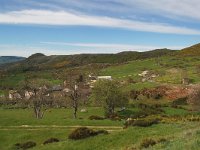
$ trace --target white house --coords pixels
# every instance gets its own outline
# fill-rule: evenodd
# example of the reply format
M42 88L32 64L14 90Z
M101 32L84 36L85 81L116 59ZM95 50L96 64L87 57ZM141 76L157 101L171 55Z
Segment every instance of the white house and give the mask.
M144 71L140 74L138 74L139 76L144 77L150 72L148 71Z
M90 88L93 88L94 87L94 83L99 80L112 80L112 77L110 76L96 76L98 77L89 75L89 78L90 80L88 84L89 84Z
M110 76L99 76L98 75L97 80L112 80L112 77Z
M34 93L29 91L25 91L25 95L24 93L25 99L29 100L33 95L34 97Z
M9 99L13 100L14 98L14 100L17 99L22 99L21 95L16 91L11 90L10 92L9 90Z

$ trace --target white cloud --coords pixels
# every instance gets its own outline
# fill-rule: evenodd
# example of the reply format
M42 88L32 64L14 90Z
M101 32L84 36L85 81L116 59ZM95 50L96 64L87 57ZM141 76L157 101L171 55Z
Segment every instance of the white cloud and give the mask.
M191 29L186 27L172 26L174 25L160 23L144 22L131 20L119 19L115 18L98 16L94 16L76 13L74 13L63 11L59 11L39 10L24 10L20 11L15 11L3 13L0 14L0 23L13 24L30 24L51 25L74 25L91 26L108 27L115 28L119 28L138 31L152 32L161 33L181 34L192 35L200 35L200 30Z
M104 12L110 12L117 13L119 16L119 11L123 17L124 14L125 15L129 14L134 15L132 14L138 15L142 13L146 15L153 14L159 16L163 16L171 18L184 19L186 19L185 20L189 18L191 19L200 20L200 12L199 14L200 6L200 1L198 0L108 0L110 1L104 0L97 1L87 0L51 0L47 2L38 2L34 1L37 5L34 6L46 6L46 8L50 8L54 9L54 7L55 7L59 8L55 10L67 10L71 8L77 9L85 11L93 11L98 10ZM31 2L31 0L27 2L25 3ZM192 20L188 20L189 23Z
M78 0L51 0L47 2L41 1L42 2L35 1L33 2L37 4L37 6L45 5L54 7L56 6L63 10L66 10L70 8L78 8L86 11L89 10L100 10L109 12L111 11L116 12L120 11L121 12L135 12L135 10L143 12L147 14L151 14L155 13L160 16L165 15L169 16L172 15L183 16L198 19L200 19L200 12L199 14L200 6L200 1L198 0L108 0ZM29 0L28 2L29 2L33 0Z
M162 48L179 49L183 48L183 46L171 46L169 47L165 46L167 47L160 46L144 45L138 45L122 44L117 44L113 43L109 44L97 43L75 43L59 42L41 42L41 44L54 45L61 46L65 45L68 46L84 48L91 48L100 49L104 50L102 49L114 50L118 50L118 53L120 49L121 51L126 50L132 50L141 51L157 49Z
M122 4L126 5L127 8L131 8L130 7L137 9L142 12L142 11L146 14L154 14L160 16L165 16L170 18L174 18L185 19L182 17L184 17L196 20L200 20L200 12L199 14L200 6L200 1L198 0L113 0L111 1L116 1L121 3ZM192 20L187 20L190 21Z

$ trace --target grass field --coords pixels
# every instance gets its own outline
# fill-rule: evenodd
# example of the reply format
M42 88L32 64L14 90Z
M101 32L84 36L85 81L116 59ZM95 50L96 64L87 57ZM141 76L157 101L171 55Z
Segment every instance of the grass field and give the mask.
M157 63L156 65L155 59L147 59L143 60L139 60L130 62L128 64L115 66L107 68L103 70L102 70L101 74L106 75L110 75L115 78L125 78L131 75L131 76L136 77L137 77L138 74L142 72L140 71L149 70L156 70L161 68Z
M197 122L162 123L148 127L130 127L127 129L122 129L124 121L98 120L90 120L87 118L91 115L96 115L103 116L103 109L96 107L90 107L86 113L79 112L78 115L79 119L72 119L72 113L70 109L49 109L45 114L44 118L39 120L35 119L33 115L32 109L0 109L0 146L1 150L10 150L14 149L14 144L21 142L31 141L35 141L38 145L32 150L48 150L50 149L55 150L59 149L64 150L77 150L81 149L86 150L91 150L95 149L100 150L114 149L119 150L125 150L131 148L139 148L141 141L146 138L152 138L156 140L160 138L165 138L168 140L166 142L157 144L149 149L180 149L184 147L178 144L184 144L184 146L190 148L194 149L198 149L199 144L198 140L200 136L200 123ZM70 132L79 126L87 126L94 129L104 129L109 131L109 135L100 135L82 140L74 141L67 138ZM166 107L165 110L165 114L172 115L182 115L190 113L185 110ZM52 137L58 138L61 141L58 143L54 143L47 145L42 144L45 140ZM189 140L184 143L185 138L189 136ZM136 112L138 110L133 107L132 112Z
M162 137L169 139L170 140L166 142L158 145L156 145L157 149L172 149L172 147L178 149L185 147L178 144L182 143L189 148L193 148L197 150L199 145L196 141L184 143L181 139L184 139L187 133L195 134L195 138L199 136L200 129L198 128L199 124L158 124L160 125L155 125L151 127L146 128L136 127L131 127L127 129L114 132L110 132L110 134L106 135L101 135L82 140L74 141L68 139L67 137L70 131L69 129L64 129L32 130L34 131L28 130L17 130L1 131L1 141L5 141L1 144L3 149L12 149L14 143L28 141L26 140L31 140L37 142L37 147L32 148L38 150L50 150L48 149L57 150L57 149L64 150L77 150L81 149L86 150L91 150L95 149L100 150L116 149L117 150L129 148L134 147L139 147L140 143L143 139L148 138L158 139ZM45 145L41 144L49 137L54 137L58 138L62 141L54 144ZM192 146L191 143L195 143Z
M39 119L39 120L34 117L34 114L32 109L0 109L0 117L1 119L0 126L6 126L11 125L9 126L17 125L15 126L24 125L58 125L60 126L77 125L85 126L89 125L96 126L94 125L101 126L110 126L108 125L117 126L121 126L123 122L117 122L109 120L98 121L92 121L87 118L91 115L95 115L102 116L104 115L103 109L94 107L92 108L88 108L88 112L81 113L80 111L78 114L78 118L80 119L73 119L73 115L72 109L50 109L45 112L44 117L43 119Z

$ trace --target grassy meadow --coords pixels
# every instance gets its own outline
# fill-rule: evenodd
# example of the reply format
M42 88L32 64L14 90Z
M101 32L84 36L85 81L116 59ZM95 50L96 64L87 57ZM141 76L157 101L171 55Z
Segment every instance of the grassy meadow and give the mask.
M198 149L200 143L199 143L198 139L200 136L200 122L192 122L186 121L174 122L174 121L156 124L149 127L128 127L127 129L123 129L125 120L119 121L113 121L108 119L102 120L88 120L89 116L94 115L103 116L104 114L103 109L99 107L88 107L86 112L78 112L78 119L73 119L71 109L50 109L45 112L44 118L39 120L34 118L32 109L10 109L0 108L0 115L1 120L0 125L0 146L2 150L10 150L15 149L14 144L29 141L33 141L37 143L37 146L32 149L35 150L61 149L77 150L81 149L88 150L96 149L98 150L117 149L115 150L139 149L142 141L147 138L158 140L165 137L166 141L158 143L154 146L148 149L180 149L184 147L191 149ZM108 131L109 135L99 135L97 136L75 141L68 139L69 133L79 126L87 126L93 129L104 129ZM169 106L163 106L163 115L174 116L182 116L195 113L179 108L173 108ZM124 113L126 115L136 114L141 109L133 107L129 107ZM47 139L52 137L58 138L61 142L45 145L42 143ZM150 103L157 103L155 100ZM185 138L189 138L186 142Z

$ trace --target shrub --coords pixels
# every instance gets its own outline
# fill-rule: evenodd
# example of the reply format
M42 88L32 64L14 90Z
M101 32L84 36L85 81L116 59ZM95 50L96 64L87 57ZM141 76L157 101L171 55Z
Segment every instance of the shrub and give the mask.
M194 115L190 116L186 116L186 118L187 120L192 122L199 121L200 121L200 117L199 116L195 116Z
M51 138L49 139L48 139L42 143L45 144L43 145L48 144L58 142L59 142L59 139L55 138Z
M95 136L99 134L108 134L108 132L104 130L95 131L91 129L85 127L81 127L79 128L78 128L71 132L69 136L67 137L70 139L77 140L87 138L91 136Z
M96 132L95 134L94 130L84 127L79 127L81 128L78 128L71 132L70 136L69 134L69 139L73 139L76 140L85 138L96 135Z
M147 104L139 103L138 104L138 108L144 109L149 107Z
M131 110L125 109L127 110L122 111L118 111L117 113L119 117L120 115L120 118L125 119L126 118L130 118L135 112Z
M139 103L138 105L138 109L139 108L147 114L150 115L154 114L158 114L164 112L161 108L161 105L159 104L148 105L148 104Z
M89 120L104 120L104 118L100 116L93 115L89 117Z
M182 97L184 98L179 98L175 100L172 102L172 106L175 105L186 105L187 103L187 97Z
M106 118L113 120L111 121L121 121L121 119L125 118L123 116L119 116L117 113L114 113L110 115Z
M139 91L131 90L129 94L129 96L130 98L135 100L139 98L138 97L140 93Z
M162 98L163 96L159 93L154 93L156 94L152 94L151 98L152 96L152 98L157 100Z
M144 111L140 111L135 113L129 116L134 119L140 118L144 118L148 116L148 114Z
M140 91L140 95L141 93L142 95L147 97L149 99L154 98L152 99L157 99L157 100L162 98L166 95L165 94L167 88L163 86L164 87L161 86L159 87L158 87L151 89L142 89L144 90Z
M27 141L29 142L21 143L16 143L15 145L16 149L23 149L24 150L35 147L36 145L36 143L32 141Z
M121 121L121 118L118 116L110 118L112 121Z
M16 150L23 149L21 147L21 143L18 143L14 144L14 145L13 149Z
M146 113L147 115L151 115L160 114L164 112L161 108L153 108L149 107L149 108L142 109L142 111Z
M160 138L156 141L159 143L163 143L167 141L167 139L165 138Z
M104 130L99 130L95 132L98 134L108 134L108 131Z
M154 124L158 124L159 123L159 119L155 118L157 119L144 119L134 120L131 125L134 126L146 127L150 126Z
M152 139L145 139L141 142L140 146L141 150L143 148L147 148L156 144L156 141Z
M157 107L148 107L144 108L141 108L141 110L131 115L130 117L133 118L137 119L138 118L142 118L146 117L150 115L154 115L161 114L164 112L161 108Z
M156 118L154 119L147 118L149 119L145 118L144 119L130 120L126 121L125 124L126 127L131 125L134 126L144 127L148 127L154 124L158 124L160 120Z
M192 106L193 112L195 110L196 111L200 111L200 98L199 100L200 94L200 87L199 87L195 89L194 90L189 96L187 102L189 104Z

